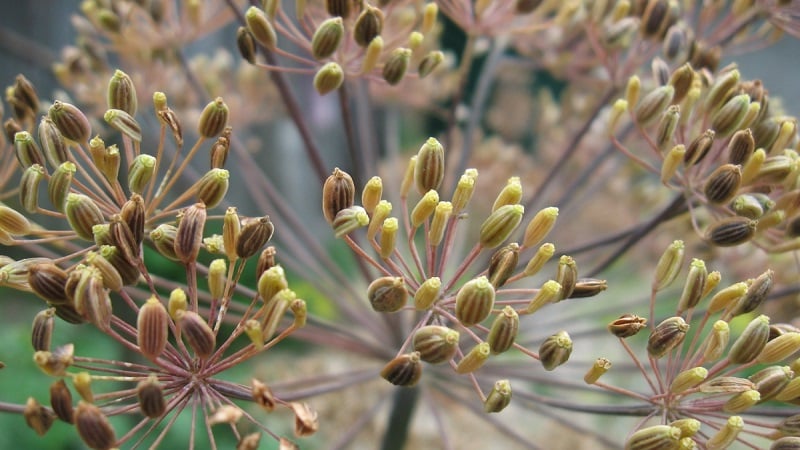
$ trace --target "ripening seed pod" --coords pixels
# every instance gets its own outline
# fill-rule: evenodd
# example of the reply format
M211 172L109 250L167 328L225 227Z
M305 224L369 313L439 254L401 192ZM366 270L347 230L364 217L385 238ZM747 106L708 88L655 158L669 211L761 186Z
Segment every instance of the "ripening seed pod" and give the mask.
M539 244L549 233L555 225L559 210L555 207L546 207L537 212L528 224L525 231L522 243L523 248L528 248Z
M389 259L393 253L396 247L397 234L399 229L399 223L396 217L389 217L384 219L381 228L381 233L379 243L379 254L382 259Z
M105 415L97 406L80 400L76 409L74 418L75 426L79 436L88 447L95 450L107 450L116 446L116 438L114 430Z
M709 112L713 112L722 107L725 99L729 97L729 93L739 84L740 77L740 73L736 68L723 73L718 76L711 87L706 97L705 109Z
M607 289L607 280L592 278L582 278L578 279L572 292L569 298L584 298L596 296Z
M731 138L727 147L728 157L728 161L730 164L739 165L745 164L749 159L755 150L755 141L751 129L747 127L747 129L736 131Z
M177 228L170 224L161 224L150 232L149 236L159 254L171 260L178 261L179 259L174 249L175 247L175 241L177 234Z
M105 122L125 136L136 142L141 142L142 136L141 127L133 117L125 111L117 109L110 109L105 112L103 118Z
M65 290L68 277L66 272L51 262L44 263L32 264L27 271L27 281L30 288L35 294L49 303L54 304L63 304L69 301Z
M410 216L410 221L413 228L416 228L425 223L434 212L439 202L439 196L437 190L430 190L425 193L412 210Z
M496 197L491 210L494 211L500 207L506 205L520 203L522 196L522 186L519 177L511 177L501 191Z
M666 319L656 326L649 336L647 349L650 356L657 359L662 357L671 350L679 345L683 342L690 325L686 323L682 317L675 316Z
M253 218L243 221L242 227L239 236L236 241L236 253L240 258L245 259L249 258L258 253L271 238L274 232L274 227L268 215L257 218Z
M606 358L601 358L596 359L592 366L587 372L584 376L585 383L590 384L595 384L603 374L604 374L610 369L612 365L610 361Z
M63 136L56 126L48 116L43 116L38 127L38 135L41 145L43 153L50 165L56 167L65 162L69 161L69 154L67 146Z
M53 414L32 397L29 397L23 410L23 416L27 425L32 429L40 436L44 436L53 424L54 420Z
M562 300L571 297L576 285L578 278L577 264L572 257L566 255L562 255L559 260L555 281L561 285L561 291L560 300Z
M382 72L383 79L390 85L395 86L402 80L406 73L410 60L411 54L411 50L407 48L395 48L390 54L384 65Z
M800 332L788 332L768 341L756 359L759 363L766 364L770 364L779 362L789 357L800 349Z
M145 379L141 381L137 384L136 391L139 409L144 416L153 419L161 417L166 410L166 403L162 386L159 382L158 378L155 374L151 374Z
M316 73L313 80L313 86L320 95L325 95L338 89L344 81L344 72L341 66L335 62L328 62L319 69Z
M99 254L113 266L117 271L122 279L124 285L131 285L137 282L139 278L140 272L137 265L131 263L129 259L130 255L126 256L115 245L101 245L100 248Z
M368 4L367 3L355 22L353 30L353 37L357 44L362 47L366 47L374 38L381 34L383 27L384 18L381 10Z
M680 119L680 107L677 105L670 105L663 113L656 133L655 142L661 152L664 152L671 148L673 143L675 130L676 130Z
M76 373L72 377L73 384L75 389L83 400L89 403L94 403L94 395L91 387L92 379L90 373L86 371Z
M383 51L384 41L381 36L376 36L369 44L365 50L360 71L361 74L367 74L373 70L377 65L379 58Z
M155 361L163 352L168 342L169 324L170 319L167 310L157 297L151 296L139 310L137 320L137 342L141 354L150 360Z
M367 240L373 240L383 225L385 220L388 218L392 210L392 206L391 203L385 200L380 200L373 211L367 231Z
M677 310L679 314L687 310L695 307L699 302L703 295L708 276L708 272L706 267L704 261L695 258L691 261L689 272L681 295L678 301L678 305Z
M699 392L709 394L734 394L756 389L756 384L746 378L734 377L722 377L716 376L699 386Z
M753 220L743 217L730 217L720 221L709 227L706 233L706 239L712 244L721 247L729 247L739 245L749 241L754 237L758 224L758 220Z
M794 377L774 398L775 400L796 403L795 400L800 398L800 378Z
M761 397L760 402L766 402L776 397L788 384L794 376L794 372L787 366L769 366L748 377L749 380L755 384L755 388L759 393Z
M484 221L480 228L479 241L481 246L487 249L491 249L499 246L510 236L521 222L524 211L524 207L518 204L502 206L490 214L488 218Z
M177 228L174 243L174 252L179 261L185 264L188 264L196 260L202 241L202 237L207 215L205 205L201 203L196 203L184 209L183 216L180 221Z
M4 205L0 204L0 230L12 236L28 234L31 228L29 221L25 216L14 209Z
M741 184L741 166L730 164L724 164L715 169L706 181L704 188L704 192L708 201L714 204L723 204L727 203L734 198Z
M50 395L50 402L52 410L59 419L67 423L73 423L74 417L73 401L71 393L63 378L52 383L49 389Z
M683 160L686 167L692 166L703 160L710 150L714 141L716 134L714 130L708 128L704 133L693 140L686 149Z
M47 375L61 377L66 375L66 371L74 362L74 344L67 344L62 346L57 347L51 351L38 351L34 353L33 359L37 366Z
M440 51L436 50L437 51L432 51L425 55L419 63L417 69L418 76L422 79L424 78L434 71L444 60L444 53Z
M91 127L89 121L83 113L74 105L56 100L48 111L48 115L64 137L70 140L80 143L85 143L90 139L91 133Z
M519 316L512 306L506 306L502 311L495 319L491 327L486 340L489 343L492 354L500 354L510 349L514 344L519 328Z
M669 392L673 394L680 394L695 387L704 381L708 375L708 370L703 367L696 367L684 370L677 374L670 385Z
M784 150L793 140L797 134L797 123L796 118L789 118L781 121L779 130L775 140L769 148L769 152L773 153Z
M317 28L312 37L311 46L312 55L315 59L320 60L327 58L334 54L343 40L345 31L342 18L337 16L328 19L322 22Z
M41 182L45 176L45 169L40 165L34 164L24 170L20 183L19 199L21 204L26 211L30 213L35 213L38 209L38 205L39 187Z
M277 43L277 34L272 24L264 11L257 7L251 5L245 13L245 22L247 28L259 44L270 50L275 50Z
M244 60L251 64L255 64L257 52L256 43L255 39L250 31L245 26L241 26L237 28L236 39L236 44L240 54Z
M697 434L701 427L701 423L699 420L691 418L681 419L675 420L669 423L670 426L678 428L681 430L681 439L688 437L691 437Z
M94 241L93 227L104 222L103 216L101 210L91 198L83 194L69 193L65 200L64 210L69 224L73 231L81 238L88 241Z
M546 262L550 260L555 252L555 246L551 243L543 243L527 264L523 270L523 274L526 276L532 276L539 272Z
M375 209L381 200L383 189L382 180L379 176L375 176L369 179L362 190L361 201L363 207L369 214L373 214Z
M225 130L229 116L229 108L221 97L218 97L206 105L202 111L198 120L198 134L204 138L214 138Z
M141 154L135 157L128 171L128 185L130 192L138 194L142 194L150 182L156 170L156 158L150 155L145 154Z
M744 427L744 422L740 416L730 416L725 424L714 434L706 441L706 448L709 450L720 450L728 448L736 439L738 435Z
M422 145L417 154L416 163L414 166L414 180L418 193L422 195L431 190L439 189L444 178L445 163L443 146L436 139L431 137Z
M800 437L789 436L779 438L772 442L769 450L796 450L800 449Z
M48 196L51 203L58 212L63 212L67 197L70 193L72 181L77 168L75 164L71 162L65 162L57 168L48 181Z
M6 100L12 107L15 118L21 121L28 119L33 119L39 111L39 99L34 86L24 75L18 74L15 78L14 85L9 87L6 92L7 96Z
M659 117L672 101L674 94L674 88L668 84L657 88L647 94L635 108L633 113L636 120L643 127L649 125Z
M428 239L431 246L437 246L442 242L447 224L452 215L452 202L440 201L434 210L428 234Z
M722 320L718 320L713 324L711 332L707 335L703 356L704 361L715 361L721 358L727 347L730 335L730 331L728 323Z
M77 311L82 317L102 330L107 330L110 326L112 314L112 305L108 292L103 285L102 277L96 269L87 268L82 274L74 293L74 304Z
M766 153L762 148L758 148L747 161L742 168L742 183L747 184L753 181L759 174L767 158Z
M239 216L235 207L228 207L223 219L223 243L226 255L231 262L235 261L239 258L236 252L236 247L237 241L241 233L241 221Z
M441 294L441 279L438 277L432 277L425 280L416 291L414 295L414 305L417 310L420 311L429 309L439 298Z
M484 402L484 411L487 413L496 413L501 411L507 407L511 400L512 392L510 384L508 380L498 380L493 386L493 388L487 396Z
M32 326L31 339L32 346L35 351L49 351L52 339L54 324L55 308L48 308L48 309L41 311L35 315Z
M283 290L288 288L288 282L285 276L284 270L280 265L276 265L264 271L258 279L257 288L259 295L264 302L268 302L272 299L274 295Z
M673 103L678 104L682 102L690 90L696 75L690 63L686 63L676 69L671 75L669 83L675 90L673 98Z
M573 345L572 341L567 332L562 330L548 337L540 346L539 351L540 362L547 371L552 371L557 367L567 362L572 351Z
M750 322L739 337L733 344L728 352L728 359L735 364L744 364L753 360L761 353L768 341L770 329L769 324L769 317L765 315L760 315Z
M481 322L488 317L494 305L495 295L495 289L484 275L466 282L461 288L456 295L455 315L463 326L471 326Z
M504 285L514 272L518 263L520 247L517 243L511 243L501 248L494 253L490 259L487 276L490 282L496 289Z
M370 221L368 213L360 206L353 206L340 210L336 215L332 223L332 227L336 238L341 238L349 234L357 229L368 225Z
M397 312L405 306L408 296L408 292L405 284L405 280L401 277L394 277L388 276L379 278L370 283L367 290L367 297L373 309L378 312Z
M176 313L176 322L181 331L181 334L187 343L194 351L197 357L204 359L208 358L214 351L216 344L216 337L213 331L203 318L193 311L185 310L178 310Z
M625 446L625 450L663 450L676 449L682 432L679 428L668 425L656 425L640 429L631 435L626 442Z
M460 178L455 189L451 203L453 204L453 214L459 214L468 204L474 192L477 175L477 170L473 169L468 169L469 173L463 174Z
M416 384L421 376L422 366L419 352L411 352L396 357L384 366L380 373L381 376L392 384L398 386L410 387Z
M458 349L459 336L458 332L445 326L433 325L428 325L420 328L414 333L412 344L414 351L419 353L421 360L431 364L437 364L449 361L454 357Z
M666 185L673 177L677 172L680 165L684 160L686 151L685 145L679 144L671 148L666 154L662 163L660 178L662 183Z
M485 342L481 342L473 347L458 363L455 369L457 373L462 374L471 373L478 369L483 365L490 355L490 348L489 344Z
M350 175L336 167L332 173L326 180L323 186L322 197L322 207L324 216L329 223L332 223L338 212L354 205L355 193L355 185Z
M730 206L734 213L740 216L755 220L763 216L765 212L764 208L760 201L754 195L746 194L742 194L733 199Z

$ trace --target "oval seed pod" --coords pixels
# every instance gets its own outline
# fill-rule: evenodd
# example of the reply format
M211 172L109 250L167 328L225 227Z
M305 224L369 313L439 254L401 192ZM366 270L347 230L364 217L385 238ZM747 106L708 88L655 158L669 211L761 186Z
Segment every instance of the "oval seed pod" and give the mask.
M770 446L769 450L800 450L800 437L790 436L786 436L775 440Z
M245 13L245 21L247 28L256 40L260 44L266 48L271 50L275 49L277 42L277 35L274 28L265 12L256 6L250 6Z
M48 195L51 203L57 211L63 212L67 197L70 192L72 180L77 169L76 165L71 162L65 162L57 168L48 181Z
M458 363L455 369L457 373L462 374L471 373L478 369L483 365L490 355L490 347L488 343L483 342L474 346Z
M176 321L181 330L181 334L187 343L194 351L197 357L204 359L208 358L214 351L216 346L216 337L213 331L203 318L193 311L185 310L178 310L175 315L177 319Z
M551 243L544 243L539 247L534 255L528 262L523 270L523 274L526 276L531 276L537 274L541 269L552 257L555 252L555 246Z
M79 436L89 448L99 450L105 450L113 448L116 444L116 436L114 430L106 417L98 407L83 401L79 401L76 409L74 418L75 426Z
M525 249L539 244L549 233L553 228L557 220L559 209L556 207L548 207L540 210L528 224L525 231L522 244Z
M52 413L45 408L36 400L32 397L29 397L22 412L23 417L25 420L26 424L40 436L44 436L53 424L54 420Z
M755 140L752 132L750 128L737 131L731 138L728 144L727 150L728 154L728 161L730 164L741 165L747 162L755 150Z
M40 165L34 164L24 170L20 183L19 199L21 204L26 211L30 213L37 212L39 205L38 206L39 189L40 185L45 176L45 169Z
M703 367L695 367L693 368L687 369L677 374L670 385L669 390L672 394L681 394L687 390L695 387L704 381L708 375L708 370Z
M136 391L139 408L142 414L146 417L154 419L162 416L166 410L166 401L164 395L163 389L156 375L152 374L137 384Z
M288 282L286 279L284 270L280 265L276 265L264 271L259 278L257 284L257 290L263 302L268 302L272 299L274 295L283 290L288 288Z
M107 91L107 105L109 109L116 109L121 110L132 116L136 114L138 106L138 100L135 87L132 80L129 75L117 68L109 81Z
M410 220L412 227L416 228L423 224L434 212L439 202L439 196L437 190L428 190L417 203L411 212L410 216Z
M437 50L436 51L432 51L425 55L420 62L417 69L418 75L421 79L424 78L434 71L444 60L444 52Z
M665 85L655 89L642 98L641 102L636 105L633 113L636 120L641 126L646 126L655 121L669 105L673 98L675 90L671 85Z
M428 325L420 328L415 332L412 341L414 350L420 354L420 359L428 363L435 364L443 363L452 359L455 355L458 349L459 333L447 327L435 325Z
M381 10L368 4L366 5L355 22L353 32L353 37L357 44L362 47L366 47L374 38L381 34L383 27L384 18Z
M73 423L74 417L74 412L72 396L70 391L64 379L59 379L51 384L49 391L50 393L50 402L52 410L59 419L67 423Z
M760 402L765 402L774 398L785 388L794 376L794 372L787 366L768 366L747 378L755 384L755 388L759 393L761 397Z
M29 221L25 216L14 209L4 205L0 204L0 230L13 236L16 235L24 235L28 234L31 228Z
M446 226L452 215L453 206L451 202L441 201L436 205L431 222L428 237L431 246L438 246L442 242Z
M464 326L470 326L481 322L488 317L494 304L495 296L495 289L485 276L481 276L465 283L461 288L456 295L455 315Z
M744 422L740 416L731 416L723 426L713 435L706 441L706 448L710 450L719 450L728 448L736 439L739 434L744 427Z
M712 329L706 339L706 344L704 350L703 357L705 361L715 361L722 357L727 347L729 340L730 332L728 323L719 319L713 324Z
M740 166L731 164L724 164L716 169L709 176L704 186L704 192L708 201L715 204L725 204L734 198L740 186L742 176Z
M501 191L496 197L491 210L495 212L499 207L510 204L516 204L520 202L522 197L522 185L519 177L510 177Z
M510 349L514 344L519 328L519 316L512 306L506 306L502 311L495 319L490 329L487 339L490 349L493 354L500 354Z
M335 62L328 62L319 69L316 73L313 80L313 85L316 91L321 95L325 95L338 89L343 84L345 75L341 66Z
M390 85L395 86L403 79L407 71L411 56L412 51L407 48L395 48L390 54L384 65L382 72L383 79Z
M477 175L477 170L473 169L468 169L460 178L456 186L451 203L453 204L453 214L459 214L468 204L474 192Z
M251 64L255 64L257 52L255 39L252 34L246 27L241 26L237 28L236 39L236 44L240 54L244 60Z
M503 247L495 252L490 259L487 276L490 282L496 289L504 285L508 279L512 276L517 266L520 248L516 242Z
M510 384L508 380L499 380L494 384L493 388L487 396L484 402L484 411L487 413L496 413L501 411L507 407L511 400L512 392Z
M502 206L492 213L483 223L480 228L479 241L481 246L488 249L494 248L502 244L514 231L521 222L524 211L524 207L518 204Z
M389 259L393 253L396 247L397 235L399 228L399 223L397 218L389 217L383 220L381 228L381 233L379 241L379 253L382 259Z
M138 194L142 194L150 182L154 174L156 166L156 158L150 155L145 154L141 154L134 158L128 172L128 185L130 192Z
M336 238L341 238L360 228L368 225L370 221L368 213L360 206L352 206L339 211L331 224ZM383 222L391 220L390 218Z
M42 150L49 164L56 167L65 162L69 161L69 155L65 140L61 133L49 117L43 115L38 127L38 135Z
M206 105L202 111L198 120L198 131L199 135L205 138L214 138L224 131L227 126L229 115L229 109L222 97L218 97Z
M659 450L676 449L681 436L681 429L668 425L655 425L638 430L629 437L625 445L625 450Z
M64 137L73 141L80 143L85 143L90 139L91 133L91 125L85 115L74 105L56 100L48 111L48 115Z
M760 315L751 321L739 337L733 344L728 352L728 357L731 362L735 364L742 364L747 363L755 359L762 351L767 343L769 336L769 317L765 315Z
M271 238L274 232L274 226L271 221L269 215L257 218L249 219L244 221L238 238L236 241L236 252L239 257L243 259L247 259L259 253L264 246Z
M169 314L164 306L157 297L151 296L139 310L137 320L137 342L141 354L150 360L155 361L163 352L167 345L169 333Z
M548 337L540 346L539 351L540 362L547 371L552 371L557 367L567 362L572 351L573 345L572 341L567 332L562 330Z
M361 202L363 207L369 214L373 214L376 207L380 203L383 189L382 179L378 176L375 176L369 179L362 190Z
M405 306L408 296L408 292L403 278L387 276L379 278L370 283L367 290L367 297L373 309L378 312L397 312Z
M36 314L33 321L31 336L31 341L34 351L49 351L50 349L54 324L55 308L49 308Z
M69 193L66 197L64 210L69 224L73 231L81 238L88 241L94 241L93 226L104 223L104 219L101 210L91 198L83 194Z
M311 49L312 55L315 59L320 60L327 58L334 54L343 40L345 31L343 25L343 21L341 17L332 17L322 22L317 28L313 35L311 43Z
M656 328L652 331L648 340L648 354L652 357L657 359L662 357L668 352L682 343L689 328L689 324L686 323L682 317L675 316L666 319L656 326Z
M755 234L758 221L749 219L744 217L729 217L718 222L709 227L706 233L706 240L712 244L721 247L727 247L736 246L747 242L753 238Z
M178 261L179 259L174 249L175 245L175 239L177 235L177 229L175 226L168 224L161 224L150 232L149 236L159 254L174 261Z
M726 137L737 131L744 121L749 109L751 100L748 94L741 94L731 98L713 115L711 128L721 137Z
M761 305L768 295L772 288L773 284L774 272L771 270L767 270L756 278L750 285L745 293L736 304L730 306L730 313L732 317L751 312Z
M139 124L132 116L123 110L115 109L108 109L103 117L105 122L125 136L136 142L141 142L142 136L141 126Z
M524 314L530 314L535 312L547 304L560 301L561 297L562 288L560 284L553 280L545 281L524 310Z
M555 280L561 285L561 293L560 300L571 297L576 285L578 279L577 266L573 258L566 255L560 257Z
M769 340L757 358L758 363L769 364L780 362L795 353L800 349L800 332L788 332Z
M442 286L440 277L432 277L425 280L416 291L414 295L414 305L417 310L420 311L429 309L439 298L441 294L441 288Z
M430 137L422 146L418 152L415 166L414 167L414 180L418 193L422 195L431 190L438 190L444 178L445 163L444 154L444 148L437 139Z
M350 175L336 167L332 173L326 180L323 186L322 195L322 208L324 216L329 223L332 223L338 212L354 205L355 195L355 186L353 180Z
M384 366L380 373L381 376L392 384L398 386L410 387L416 384L421 376L422 366L419 352L411 352L413 353L404 354L397 357Z
M174 252L177 258L186 265L196 260L202 241L203 231L207 215L205 205L200 202L186 208L176 230L174 245Z
M28 285L33 292L46 301L53 304L61 304L69 302L66 292L66 285L68 277L66 272L51 262L44 263L32 264L28 269L27 276Z
M694 165L703 160L710 150L713 144L716 134L714 130L708 128L704 133L693 140L686 148L683 161L685 166L689 167Z
M684 288L678 301L678 305L677 310L679 314L696 306L702 298L709 275L704 261L695 258L691 261L689 272L685 283Z

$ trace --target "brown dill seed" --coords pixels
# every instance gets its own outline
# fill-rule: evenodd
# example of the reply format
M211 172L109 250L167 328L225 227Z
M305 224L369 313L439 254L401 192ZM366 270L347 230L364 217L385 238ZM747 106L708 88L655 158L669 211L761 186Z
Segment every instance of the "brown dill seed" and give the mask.
M25 211L32 213L36 212L39 206L38 201L41 181L45 178L45 169L40 165L34 164L24 170L20 183L19 200Z
M49 391L50 393L50 404L53 411L59 419L67 423L73 423L74 419L74 412L72 395L64 379L59 379L51 384Z
M266 384L254 378L251 383L252 385L252 398L256 403L268 412L270 412L274 410L277 404L276 400L272 391Z
M755 140L752 132L750 128L746 128L748 129L736 131L731 138L728 144L727 150L728 154L728 161L730 164L741 165L747 161L753 153L755 149Z
M596 296L608 288L607 280L592 278L581 278L578 279L572 292L569 298L584 298Z
M150 418L157 418L162 416L166 410L166 403L162 386L155 375L151 375L137 384L136 391L139 408L143 415Z
M754 237L758 221L749 219L744 217L729 217L711 226L706 233L706 239L714 245L722 247L736 246L746 242Z
M674 88L669 85L658 87L646 95L634 109L634 116L637 122L642 126L646 126L650 124L660 117L663 112L669 105L674 95Z
M332 173L326 180L323 186L322 195L322 207L324 216L329 223L332 223L338 212L354 205L355 195L355 186L352 177L347 173L336 167Z
M765 315L760 315L751 321L746 327L739 337L733 344L727 354L729 360L735 364L742 364L747 363L753 360L762 352L768 341L770 331L769 324L769 317Z
M136 114L138 106L138 101L135 86L130 76L117 68L109 81L107 89L107 105L109 109L116 109L121 110L132 116Z
M183 337L199 358L204 359L210 356L216 348L216 337L213 331L203 318L193 311L179 311L176 313L177 319L177 323L181 330Z
M104 288L100 272L92 268L88 268L82 272L81 278L76 287L74 297L74 304L77 311L82 317L89 321L102 330L107 330L110 326L112 314L112 306L108 291Z
M427 325L419 329L414 333L413 340L413 349L420 354L420 359L428 363L435 364L443 363L452 359L455 355L458 349L459 333L456 331L447 327L435 325Z
M201 113L198 122L198 133L205 138L212 138L217 136L226 128L229 116L229 108L221 97L217 97L206 106Z
M723 204L728 202L734 198L740 186L742 177L740 166L731 164L724 164L716 169L709 176L704 186L704 192L708 201L715 204Z
M162 353L166 347L168 338L169 326L169 315L165 307L157 297L151 296L140 309L137 318L137 342L139 349L143 356L153 361L157 359Z
M501 411L511 403L512 393L511 386L508 380L498 380L493 386L493 388L487 396L484 402L484 411L487 413L496 413Z
M28 269L28 283L32 291L48 302L54 304L62 304L69 301L66 291L66 287L68 275L65 271L61 269L53 263L41 263L32 265Z
M269 215L257 218L251 218L243 221L242 227L236 242L236 254L241 258L246 259L258 253L271 238L274 232L274 226L270 220Z
M413 353L404 354L394 358L384 366L380 373L382 377L394 385L408 387L415 385L419 380L421 376L422 366L419 352L411 352Z
M675 316L666 319L656 326L656 328L652 331L648 340L648 344L647 349L650 356L657 359L662 357L668 352L682 343L690 326L681 317Z
M55 308L48 308L48 309L41 311L35 315L33 322L31 336L31 342L35 351L49 351L51 343L54 324Z
M578 278L577 265L573 258L566 255L560 257L555 280L561 285L561 291L560 300L571 297L576 285Z
M95 450L108 450L114 447L116 443L116 438L114 430L105 415L98 407L80 400L75 411L75 426L78 434L87 446Z
M514 344L519 328L519 316L512 306L506 306L502 311L495 319L491 327L486 340L490 346L491 353L496 354L502 353L510 349Z
M69 160L69 155L66 143L61 133L49 117L43 115L38 127L38 135L42 150L49 163L55 167Z
M704 133L693 140L686 149L683 160L685 166L692 166L703 160L711 148L716 134L714 130L708 128Z
M65 162L57 168L48 181L48 197L51 203L58 211L63 212L68 195L73 193L70 191L73 178L77 168L75 164L71 162ZM82 194L73 194L83 196L80 198L87 197Z
M202 241L202 236L207 214L205 205L201 203L197 203L187 208L186 208L178 226L176 232L174 244L174 252L177 258L186 265L196 260Z
M82 111L74 105L56 100L48 111L48 115L64 137L73 141L80 143L85 143L90 139L91 133L91 126L89 121Z
M550 371L567 362L571 354L573 348L573 344L569 335L566 331L562 330L548 337L541 345L539 349L539 353L540 361L545 369Z
M256 42L254 37L246 27L241 26L237 28L236 41L237 48L242 58L251 64L255 64L257 51L256 48Z
M488 278L490 282L496 289L504 285L514 272L518 263L520 247L517 243L511 243L497 250L492 256L489 263L488 272Z
M387 83L393 86L398 84L402 80L406 73L410 60L411 54L411 50L406 48L395 48L390 54L384 65L382 72L382 76Z

